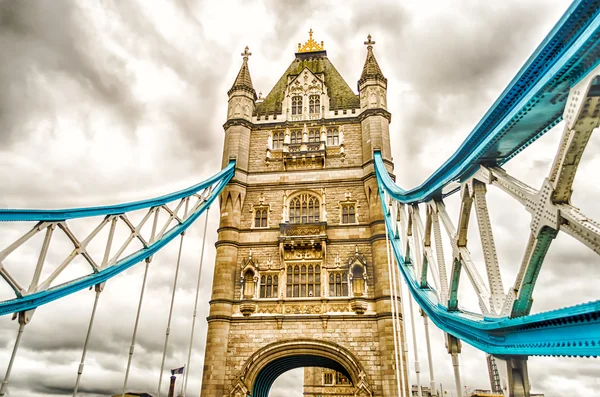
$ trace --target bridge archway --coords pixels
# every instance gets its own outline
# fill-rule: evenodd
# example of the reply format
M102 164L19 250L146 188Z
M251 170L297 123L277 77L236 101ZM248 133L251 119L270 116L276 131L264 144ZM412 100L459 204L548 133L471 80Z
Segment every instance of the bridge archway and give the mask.
M237 393L244 391L238 395L245 396L248 391L252 397L268 397L270 389L276 378L290 370L303 367L321 367L339 371L350 379L355 388L355 396L372 396L372 390L367 380L366 374L361 364L351 352L335 343L309 339L296 339L294 340L280 341L267 345L253 354L247 361L236 384L232 389L230 395L235 397Z

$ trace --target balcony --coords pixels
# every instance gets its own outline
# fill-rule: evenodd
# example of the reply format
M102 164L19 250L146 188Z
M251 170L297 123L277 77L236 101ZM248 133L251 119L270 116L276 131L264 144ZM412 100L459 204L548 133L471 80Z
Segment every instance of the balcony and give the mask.
M290 259L297 256L298 253L302 252L302 256L306 258L317 259L324 257L325 244L327 239L326 228L327 222L316 222L314 223L286 223L280 224L280 235L279 239L280 245L282 251L283 259ZM289 254L296 251L294 255Z
M319 142L284 143L283 148L283 161L286 169L304 169L302 168L314 169L323 168L325 164L326 146L324 141L317 141Z

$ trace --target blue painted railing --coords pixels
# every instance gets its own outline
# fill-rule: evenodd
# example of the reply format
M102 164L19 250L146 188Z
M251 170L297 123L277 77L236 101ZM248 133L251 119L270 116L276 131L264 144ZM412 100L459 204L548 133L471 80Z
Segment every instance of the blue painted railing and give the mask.
M375 152L375 166L378 182L378 187L386 225L395 257L402 275L413 298L439 328L485 352L497 355L541 355L564 356L600 356L600 301L597 301L553 311L515 318L486 318L481 315L460 310L450 311L440 303L437 292L430 286L422 288L411 264L405 262L400 239L395 232L391 215L388 209L385 196L395 185L386 169L380 153Z
M562 120L562 115L570 88L597 65L600 59L600 0L575 0L563 16L457 150L428 178L421 185L409 190L404 190L395 185L389 187L389 194L398 201L405 203L425 202L435 197L442 197L442 191L450 182L467 178L476 170L479 164L490 165L502 165Z
M219 195L225 186L233 177L236 163L232 161L227 167L204 182L178 192L152 199L110 206L55 210L0 210L0 221L59 221L70 219L87 217L117 215L132 211L160 206L195 194L213 185L214 187L204 203L200 206L184 221L173 227L158 240L118 261L114 265L85 276L51 288L9 300L0 302L0 315L30 310L78 291L104 282L156 253L183 232L197 220Z

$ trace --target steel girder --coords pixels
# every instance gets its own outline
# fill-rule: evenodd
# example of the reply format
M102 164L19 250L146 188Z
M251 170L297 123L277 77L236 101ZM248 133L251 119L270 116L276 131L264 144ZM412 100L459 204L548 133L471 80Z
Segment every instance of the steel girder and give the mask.
M102 289L103 283L141 261L148 260L156 253L193 224L218 196L234 174L235 162L232 161L226 168L203 182L178 192L156 198L129 203L109 206L55 210L0 209L0 221L33 221L37 222L32 228L6 248L0 251L0 275L15 293L15 298L0 302L0 315L27 311L85 288L96 286ZM39 233L45 233L43 241L32 278L28 286L21 286L2 263L10 254ZM40 280L49 246L53 238L61 230L72 244L72 251L45 279ZM78 256L82 256L90 267L90 274L58 285L52 285L57 278ZM79 218L95 218L99 223L91 233L82 237L69 225L69 220ZM103 257L95 257L86 249L90 242L97 237L102 230L109 228ZM118 224L124 226L128 234L123 241L114 241L115 228ZM146 211L141 221L135 224L127 216L133 211ZM136 251L127 255L123 254L134 241L142 247ZM159 223L159 211L165 214L166 219ZM116 252L111 254L112 245L119 246ZM147 223L153 225L142 230Z

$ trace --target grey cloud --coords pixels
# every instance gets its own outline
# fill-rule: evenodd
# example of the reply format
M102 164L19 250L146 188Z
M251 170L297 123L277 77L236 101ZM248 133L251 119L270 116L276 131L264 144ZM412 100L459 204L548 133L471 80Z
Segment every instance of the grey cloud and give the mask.
M3 182L3 199L26 206L64 206L65 201L94 205L98 201L121 202L125 191L148 191L150 185L167 184L185 177L180 174L207 175L219 167L228 88L233 82L224 77L228 70L236 74L239 67L238 42L256 41L261 58L284 63L282 70L250 68L255 84L279 76L292 58L296 43L305 40L304 23L326 18L326 31L334 41L328 49L331 59L354 90L364 59L363 36L370 32L377 42L375 54L389 82L389 106L394 118L391 127L398 176L403 184L417 184L455 149L554 22L548 13L560 14L567 2L484 4L472 1L458 5L447 14L430 16L424 27L415 10L399 4L265 2L265 21L246 20L238 26L231 26L226 9L213 17L223 21L223 31L205 31L207 3L184 2L172 9L183 32L176 42L165 36L144 11L142 2L104 2L97 19L114 21L115 31L98 32L77 2L12 2L0 0L0 50L7 61L0 68L0 78L7 88L0 95L1 143L28 142L32 123L45 119L51 126L50 138L65 134L54 123L70 107L88 106L94 112L83 122L83 134L92 137L98 116L109 117L115 130L132 137L122 157L141 156L135 148L148 142L140 127L159 119L165 123L162 150L151 166L141 161L116 177L102 171L109 163L88 163L84 157L79 165L57 166L62 154L51 153L55 161L39 161L40 169L26 170L21 162L1 170L15 169ZM39 309L27 328L11 387L12 392L28 395L71 395L94 292L84 291ZM87 396L114 394L121 388L143 269L140 265L109 282L101 298L82 385ZM141 319L130 389L154 391L161 356L177 246L173 244L153 261ZM188 341L200 245L199 231L187 240L180 279L167 363L180 366ZM579 279L556 286L566 263L585 275L594 259L582 249L571 256L559 251L550 253L535 295L535 310L547 308L558 291L578 299L596 295ZM132 76L124 57L116 56L99 39L111 34L131 60L142 60L175 76L181 82L179 94L146 103L132 93ZM509 198L495 200L492 214L500 257L518 267L527 233L527 222L514 222ZM594 378L594 367L579 361L531 359L530 371L535 390L545 389L548 396L556 379L575 378L584 387ZM192 365L194 387L199 387L214 258L214 235L209 238L203 274L201 299ZM487 385L487 380L480 380L483 354L467 346L461 357L465 383ZM288 371L275 383L272 394L289 397L293 391L301 394L302 371ZM6 316L0 318L0 357L9 357L17 326ZM436 358L437 379L450 386L452 370L449 357L445 353ZM547 162L539 161L522 171L538 184L547 172ZM441 332L432 329L434 351L444 351ZM273 31L266 41L256 39L256 31ZM208 230L216 230L218 217L214 208ZM478 265L482 263L479 246L473 253ZM547 149L533 147L527 159ZM32 368L17 367L23 363L36 363ZM348 8L348 19L337 9ZM96 379L95 373L107 374L105 379ZM63 258L49 256L53 264ZM589 151L598 143L591 141Z
M45 77L50 78L44 82L49 83L55 79L71 79L76 81L80 89L106 106L128 124L133 124L140 112L139 107L132 95L127 84L128 77L123 60L113 56L100 59L95 50L96 39L80 22L83 16L80 10L72 3L66 1L53 4L42 2L21 2L3 1L0 5L0 46L3 50L3 59L7 60L0 69L0 78L9 88L0 95L0 106L3 134L9 134L2 139L16 138L17 132L22 132L26 120L33 114L32 110L46 112L46 117L52 119L55 105L52 101L37 92L40 82Z

